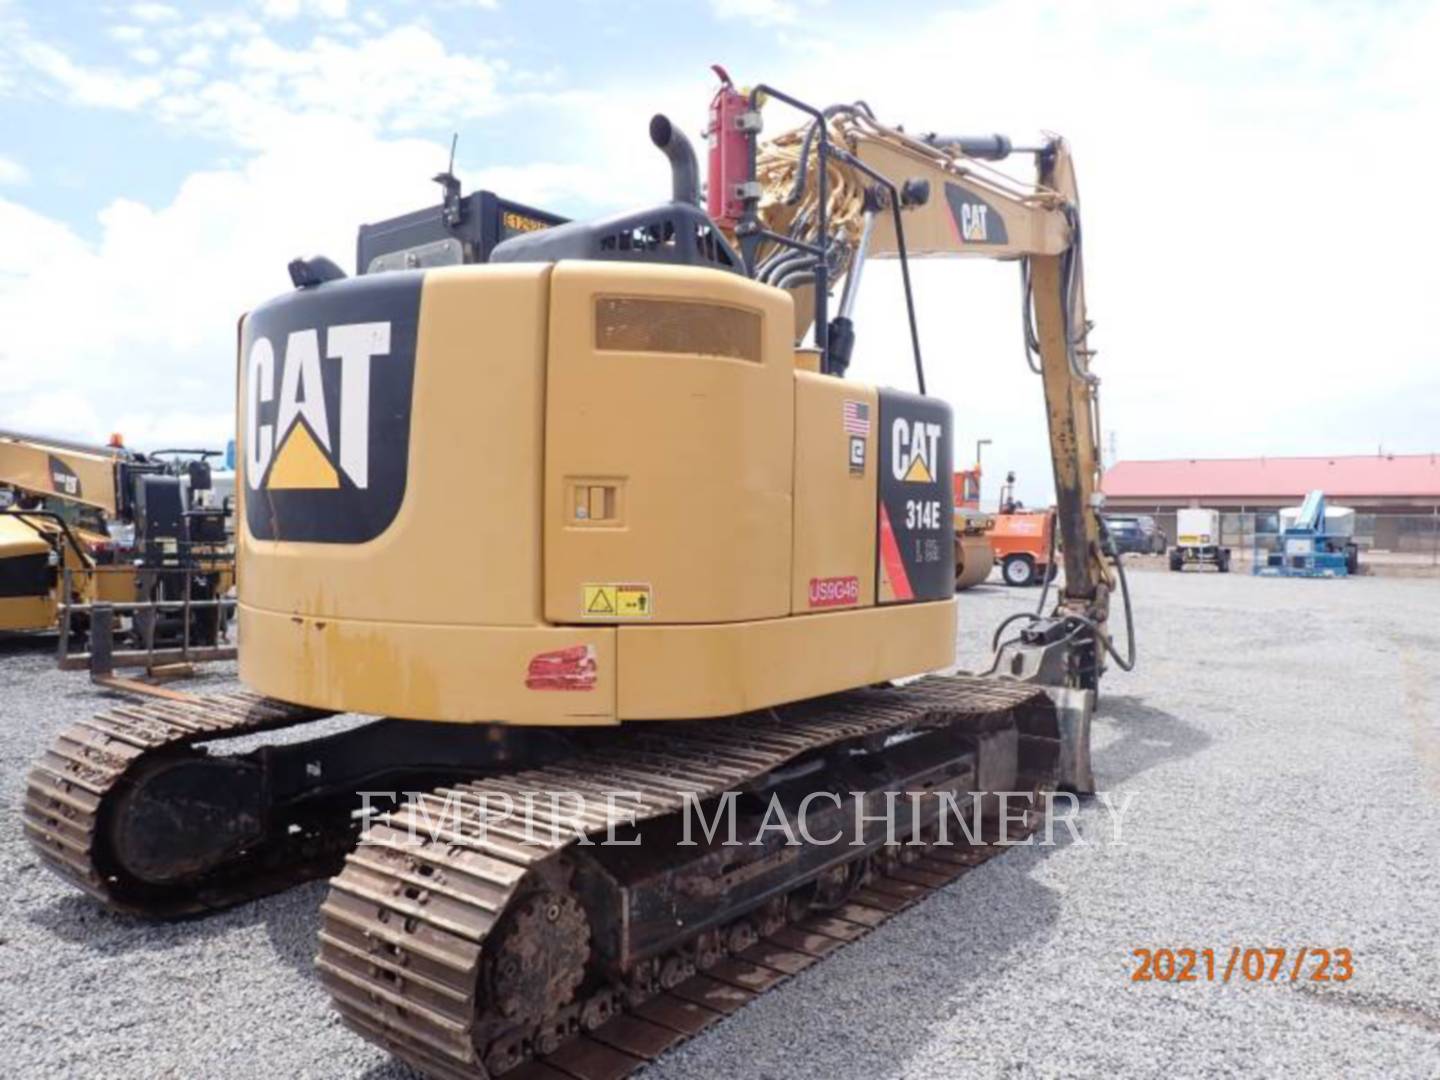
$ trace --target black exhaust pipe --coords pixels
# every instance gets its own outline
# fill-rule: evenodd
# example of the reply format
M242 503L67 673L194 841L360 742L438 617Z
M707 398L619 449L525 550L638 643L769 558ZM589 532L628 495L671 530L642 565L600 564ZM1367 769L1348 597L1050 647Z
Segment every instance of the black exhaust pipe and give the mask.
M699 206L699 187L698 164L695 152L688 138L662 114L655 114L650 123L650 136L655 146L665 153L670 163L672 174L672 201Z

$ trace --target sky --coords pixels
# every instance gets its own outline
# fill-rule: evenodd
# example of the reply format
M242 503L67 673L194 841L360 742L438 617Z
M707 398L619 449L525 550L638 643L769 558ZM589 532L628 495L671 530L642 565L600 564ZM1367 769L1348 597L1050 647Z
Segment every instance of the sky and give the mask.
M360 0L241 0L229 4L0 2L0 427L94 440L120 431L132 447L225 443L233 426L235 323L245 310L289 288L285 264L298 254L325 253L351 269L356 226L435 203L452 132L460 135L455 169L465 184L577 218L654 203L668 197L668 168L646 137L650 114L665 111L700 144L717 61L742 84L764 81L811 101L868 100L882 120L914 130L1064 134L1075 154L1082 196L1089 308L1107 454L1137 458L1440 451L1440 344L1424 318L1433 307L1440 225L1429 189L1440 165L1440 78L1434 66L1440 3L1103 0L880 5L846 0L447 0L423 5ZM962 466L985 437L986 503L1010 469L1026 502L1044 503L1052 492L1041 389L1022 356L1018 272L1011 264L928 259L913 270L930 389L953 404ZM899 276L892 264L871 264L858 301L855 379L912 389L913 377Z

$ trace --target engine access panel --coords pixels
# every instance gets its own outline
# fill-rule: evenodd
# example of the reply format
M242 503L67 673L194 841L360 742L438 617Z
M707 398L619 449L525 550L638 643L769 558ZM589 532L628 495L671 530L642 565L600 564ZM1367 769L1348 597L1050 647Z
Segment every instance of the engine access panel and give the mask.
M778 618L790 614L795 424L791 300L786 293L713 268L561 260L551 274L545 425L544 609L547 621L559 624L714 624Z

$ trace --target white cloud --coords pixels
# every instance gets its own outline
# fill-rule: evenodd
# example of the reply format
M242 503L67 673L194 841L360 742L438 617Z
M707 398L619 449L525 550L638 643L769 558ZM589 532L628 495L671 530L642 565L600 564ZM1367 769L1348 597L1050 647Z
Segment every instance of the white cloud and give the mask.
M616 173L600 164L554 163L537 162L523 165L490 165L467 169L457 166L467 189L487 189L539 208L561 205L585 193L598 193L604 201L615 196ZM654 202L665 189L661 184L663 169L660 158L643 158L655 167ZM465 147L462 139L460 150L464 155Z
M787 0L711 0L711 10L715 17L724 20L744 20L762 27L787 26L797 24L801 15L796 4Z
M144 39L146 32L145 27L127 24L111 26L106 33L114 40L123 43L137 43Z
M142 22L149 23L157 23L170 22L176 20L180 17L180 13L176 8L163 3L147 2L131 4L128 10L131 16Z
M451 52L428 30L408 25L351 45L319 37L304 49L290 49L264 37L253 38L233 51L230 59L240 75L240 88L273 107L353 118L376 129L410 130L434 123L438 117L461 119L493 113L499 104L498 65L484 59Z
M81 387L67 389L47 390L23 397L4 410L4 422L8 429L65 437L74 437L93 442L101 441L107 432L108 420L97 412L95 403ZM4 363L4 353L0 351L0 363Z
M260 6L263 16L278 21L287 21L292 20L303 14L329 19L342 19L348 14L348 0L261 0Z
M30 272L46 272L62 266L85 252L85 245L65 226L19 204L0 199L0 233L13 241L0 246L0 282L23 284ZM10 288L8 283L4 289L7 294Z
M28 170L18 162L0 155L0 185L22 185L28 182L29 178Z
M170 32L174 40L208 40L214 42L255 34L261 31L261 23L239 12L226 12L203 15L193 22Z
M121 109L135 109L154 99L162 92L164 84L160 78L150 75L140 76L128 74L111 68L92 68L79 65L60 50L43 42L29 41L20 45L19 54L23 61L65 92L71 102L82 105Z
M154 209L130 200L115 200L100 215L100 238L92 244L57 222L0 198L0 313L0 383L8 387L0 406L0 424L99 438L118 427L135 446L189 437L222 444L231 428L235 322L244 309L289 289L285 264L297 254L327 253L348 266L357 223L397 214L434 201L426 181L444 158L445 148L419 140L378 141L356 125L328 120L310 122L307 136L259 153L240 168L192 174L169 205Z
M153 69L147 72L81 64L49 42L23 38L13 47L20 61L39 77L36 85L77 105L131 111L143 109L166 123L252 148L263 147L298 120L322 115L360 123L375 131L407 132L439 122L456 124L496 112L502 105L500 82L505 63L449 50L429 29L408 25L355 41L340 41L321 35L302 47L285 46L267 36L259 24L229 17L214 17L163 32L166 53L151 44L130 51L132 61ZM206 80L195 73L209 63L214 43L231 39L222 75Z
M177 66L191 68L202 68L209 65L212 55L212 48L208 45L199 43L185 49L176 55L174 61Z
M130 4L130 15L144 23L172 23L180 17L180 13L168 4L146 3Z

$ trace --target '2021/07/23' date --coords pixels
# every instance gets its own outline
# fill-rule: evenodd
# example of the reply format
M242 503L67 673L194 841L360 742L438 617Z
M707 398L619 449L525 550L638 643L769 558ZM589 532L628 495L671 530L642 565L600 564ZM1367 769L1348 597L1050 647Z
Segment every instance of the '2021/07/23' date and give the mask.
M1349 948L1328 949L1310 946L1292 948L1231 946L1227 948L1135 948L1131 954L1137 962L1130 972L1131 982L1246 982L1279 981L1346 982L1354 975L1353 957Z

